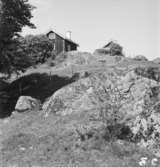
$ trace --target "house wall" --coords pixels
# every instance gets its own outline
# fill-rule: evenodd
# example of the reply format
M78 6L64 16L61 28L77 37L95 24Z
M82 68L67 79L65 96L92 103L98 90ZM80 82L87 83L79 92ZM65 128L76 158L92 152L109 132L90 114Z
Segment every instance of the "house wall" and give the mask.
M65 43L65 51L68 51L77 50L77 45L70 42L66 40Z
M55 53L56 54L57 54L67 51L77 50L77 45L69 41L64 39L60 36L57 34L53 32L54 33L48 34L49 39L51 39L53 41L54 45L53 49Z
M56 45L55 50L56 48L56 54L58 54L64 51L64 46L63 42L64 44L63 40L64 41L60 36L56 35Z

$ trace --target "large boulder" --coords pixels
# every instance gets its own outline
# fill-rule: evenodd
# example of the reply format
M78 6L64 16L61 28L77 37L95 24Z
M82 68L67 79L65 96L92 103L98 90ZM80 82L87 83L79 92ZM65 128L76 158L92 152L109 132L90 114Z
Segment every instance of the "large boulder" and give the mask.
M119 127L116 125L123 125L129 128L132 134L130 139L136 142L140 142L145 140L147 143L152 138L152 144L148 144L151 148L158 142L151 135L160 135L160 123L159 125L160 114L158 113L160 100L160 95L159 90L160 84L156 81L149 78L143 77L137 74L134 69L125 73L125 75L119 75L118 71L114 70L105 72L96 73L80 80L57 91L43 106L43 111L45 112L46 116L52 113L64 116L67 115L80 114L84 112L89 115L88 120L92 119L95 120L100 120L108 127ZM100 122L94 125L94 128L101 126ZM126 137L118 134L117 135L122 137L120 138L124 138ZM88 125L89 127L93 125Z
M115 72L111 72L107 71L109 72L97 73L93 74L86 78L83 78L76 82L59 90L53 94L53 96L43 105L43 109L48 112L58 113L66 115L68 113L76 112L93 109L97 108L98 106L101 107L101 105L105 105L107 98L109 102L114 104L114 102L115 98L119 98L119 102L122 103L120 110L128 112L135 113L135 109L132 107L135 105L139 105L139 100L144 98L143 97L143 96L147 90L154 86L158 85L156 81L153 81L147 78L141 78L141 76L139 76L133 71L132 71L128 73L124 76L118 76ZM131 93L134 99L134 100L130 98L129 97ZM120 93L122 97L120 97L116 94ZM135 89L134 91L132 90Z
M23 96L19 97L19 98L15 107L15 110L19 112L29 111L34 110L39 110L41 105L40 106L40 101L36 99L29 96Z

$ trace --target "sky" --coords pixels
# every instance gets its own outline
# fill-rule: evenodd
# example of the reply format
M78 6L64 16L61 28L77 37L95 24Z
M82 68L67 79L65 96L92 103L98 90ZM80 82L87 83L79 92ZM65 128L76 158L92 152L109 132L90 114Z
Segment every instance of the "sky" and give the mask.
M33 17L31 21L36 25L37 29L33 30L28 28L23 28L23 35L30 34L36 34L45 33L49 30L53 30L57 32L65 35L68 30L72 32L72 39L77 42L80 46L78 50L83 51L93 52L95 49L103 47L106 44L111 40L115 40L124 47L124 51L126 55L132 57L138 55L144 55L149 59L153 59L160 56L160 0L28 0L31 4L37 7L33 12Z

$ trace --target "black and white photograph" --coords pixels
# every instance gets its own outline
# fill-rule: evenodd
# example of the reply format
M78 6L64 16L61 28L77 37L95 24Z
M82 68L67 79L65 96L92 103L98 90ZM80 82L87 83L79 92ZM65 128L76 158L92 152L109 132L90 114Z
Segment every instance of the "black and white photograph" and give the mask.
M0 0L0 167L160 167L160 0Z

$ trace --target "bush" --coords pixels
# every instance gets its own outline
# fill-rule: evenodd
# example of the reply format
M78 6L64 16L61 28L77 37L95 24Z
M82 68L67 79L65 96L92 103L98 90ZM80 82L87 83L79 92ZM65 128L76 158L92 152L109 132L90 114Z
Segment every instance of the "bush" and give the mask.
M21 45L24 49L25 54L31 59L34 61L34 64L43 63L49 58L54 58L55 56L54 52L53 51L53 41L49 40L47 36L45 35L38 35L32 36L34 35L29 35L23 38L19 38L19 40L21 44Z
M122 56L123 56L122 50L124 49L118 44L112 43L110 51L110 55L113 56L117 56L115 55Z
M159 82L160 80L160 69L157 67L137 67L135 70L135 72L136 74L147 78L152 79Z
M122 139L127 140L131 140L132 138L132 134L130 129L127 125L127 122L125 122L126 118L125 120L126 116L120 111L120 109L126 98L127 97L123 94L121 92L114 81L110 82L112 83L106 87L105 85L102 85L101 81L99 81L99 85L103 86L102 87L101 91L100 89L95 92L97 99L99 107L98 109L100 110L100 118L103 123L104 123L106 130L106 140Z
M15 39L11 41L3 48L2 58L3 57L0 62L0 71L3 73L9 74L9 76L14 72L18 73L20 71L24 72L26 68L30 67L33 63L33 60L25 54L24 49L21 45L21 43L16 39Z

